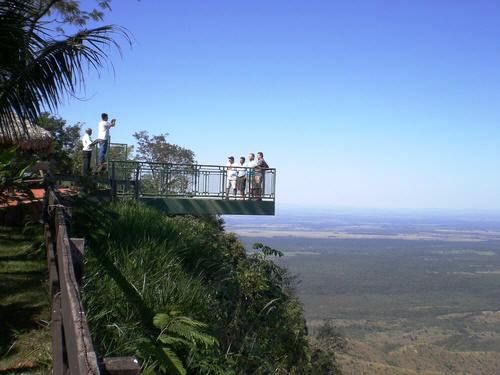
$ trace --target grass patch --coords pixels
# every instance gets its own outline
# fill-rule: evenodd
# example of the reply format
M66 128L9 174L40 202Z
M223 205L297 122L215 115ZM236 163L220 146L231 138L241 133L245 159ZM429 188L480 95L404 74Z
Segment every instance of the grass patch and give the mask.
M0 373L32 373L41 374L50 373L51 361L51 355L50 332L48 326L50 320L49 301L46 284L46 264L42 242L42 227L37 227L28 229L0 227L0 322Z

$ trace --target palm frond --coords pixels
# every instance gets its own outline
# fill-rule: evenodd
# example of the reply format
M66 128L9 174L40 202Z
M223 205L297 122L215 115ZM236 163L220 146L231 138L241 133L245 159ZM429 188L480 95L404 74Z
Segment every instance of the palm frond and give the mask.
M36 13L29 2L8 0L0 5L0 48L2 52L0 59L0 130L7 134L11 132L11 125L17 117L23 122L35 122L43 110L56 110L62 101L69 96L74 95L84 87L86 73L90 70L100 71L109 61L109 53L114 46L121 54L120 46L114 37L121 36L130 44L130 39L126 29L113 25L81 30L74 35L58 39L54 38L41 22L33 24Z

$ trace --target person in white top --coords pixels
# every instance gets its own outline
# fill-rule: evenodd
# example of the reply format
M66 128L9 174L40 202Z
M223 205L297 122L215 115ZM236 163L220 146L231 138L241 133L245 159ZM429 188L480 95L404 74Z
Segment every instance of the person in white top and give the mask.
M109 135L110 128L115 127L116 123L116 119L112 119L111 122L108 122L108 113L101 113L101 120L98 125L98 133L97 142L99 143L99 147L98 162L99 166L103 165L106 159L106 155L110 136Z
M92 141L91 137L92 133L92 128L87 128L82 138L82 142L83 148L82 150L83 174L85 176L90 174L91 157L92 153L92 148L94 144Z
M236 196L236 184L237 176L238 174L236 165L234 163L234 159L233 155L228 157L228 162L226 166L227 175L226 190L226 199L228 199L230 190L232 190L234 196Z
M255 184L254 178L255 174L255 167L257 166L257 162L255 159L255 154L253 153L249 153L248 156L248 161L246 166L247 168L247 174L248 190L250 199L254 196Z

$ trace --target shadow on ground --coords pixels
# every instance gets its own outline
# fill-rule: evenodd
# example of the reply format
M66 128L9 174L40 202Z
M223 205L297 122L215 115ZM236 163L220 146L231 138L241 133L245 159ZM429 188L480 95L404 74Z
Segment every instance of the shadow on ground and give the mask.
M34 366L40 362L36 345L46 346L46 343L36 342L38 338L47 336L47 323L49 316L49 303L46 283L47 271L45 257L40 249L41 229L36 233L29 233L20 229L0 227L0 369L11 368L15 374L15 366L19 366L24 363L30 363Z

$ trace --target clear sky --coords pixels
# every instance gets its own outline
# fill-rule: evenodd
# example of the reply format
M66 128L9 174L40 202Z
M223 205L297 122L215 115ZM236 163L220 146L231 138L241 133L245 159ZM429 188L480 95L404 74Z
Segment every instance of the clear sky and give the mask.
M200 163L224 164L228 155L241 156L250 152L263 151L270 166L278 169L277 197L280 204L323 207L500 209L500 7L497 0L380 1L201 1L116 0L105 21L127 27L136 39L131 50L124 45L123 58L114 57L114 69L90 78L81 100L71 99L58 113L70 122L80 121L95 128L103 110L119 120L111 138L117 142L133 143L132 133L143 129L153 134L170 132L170 141L192 149Z

